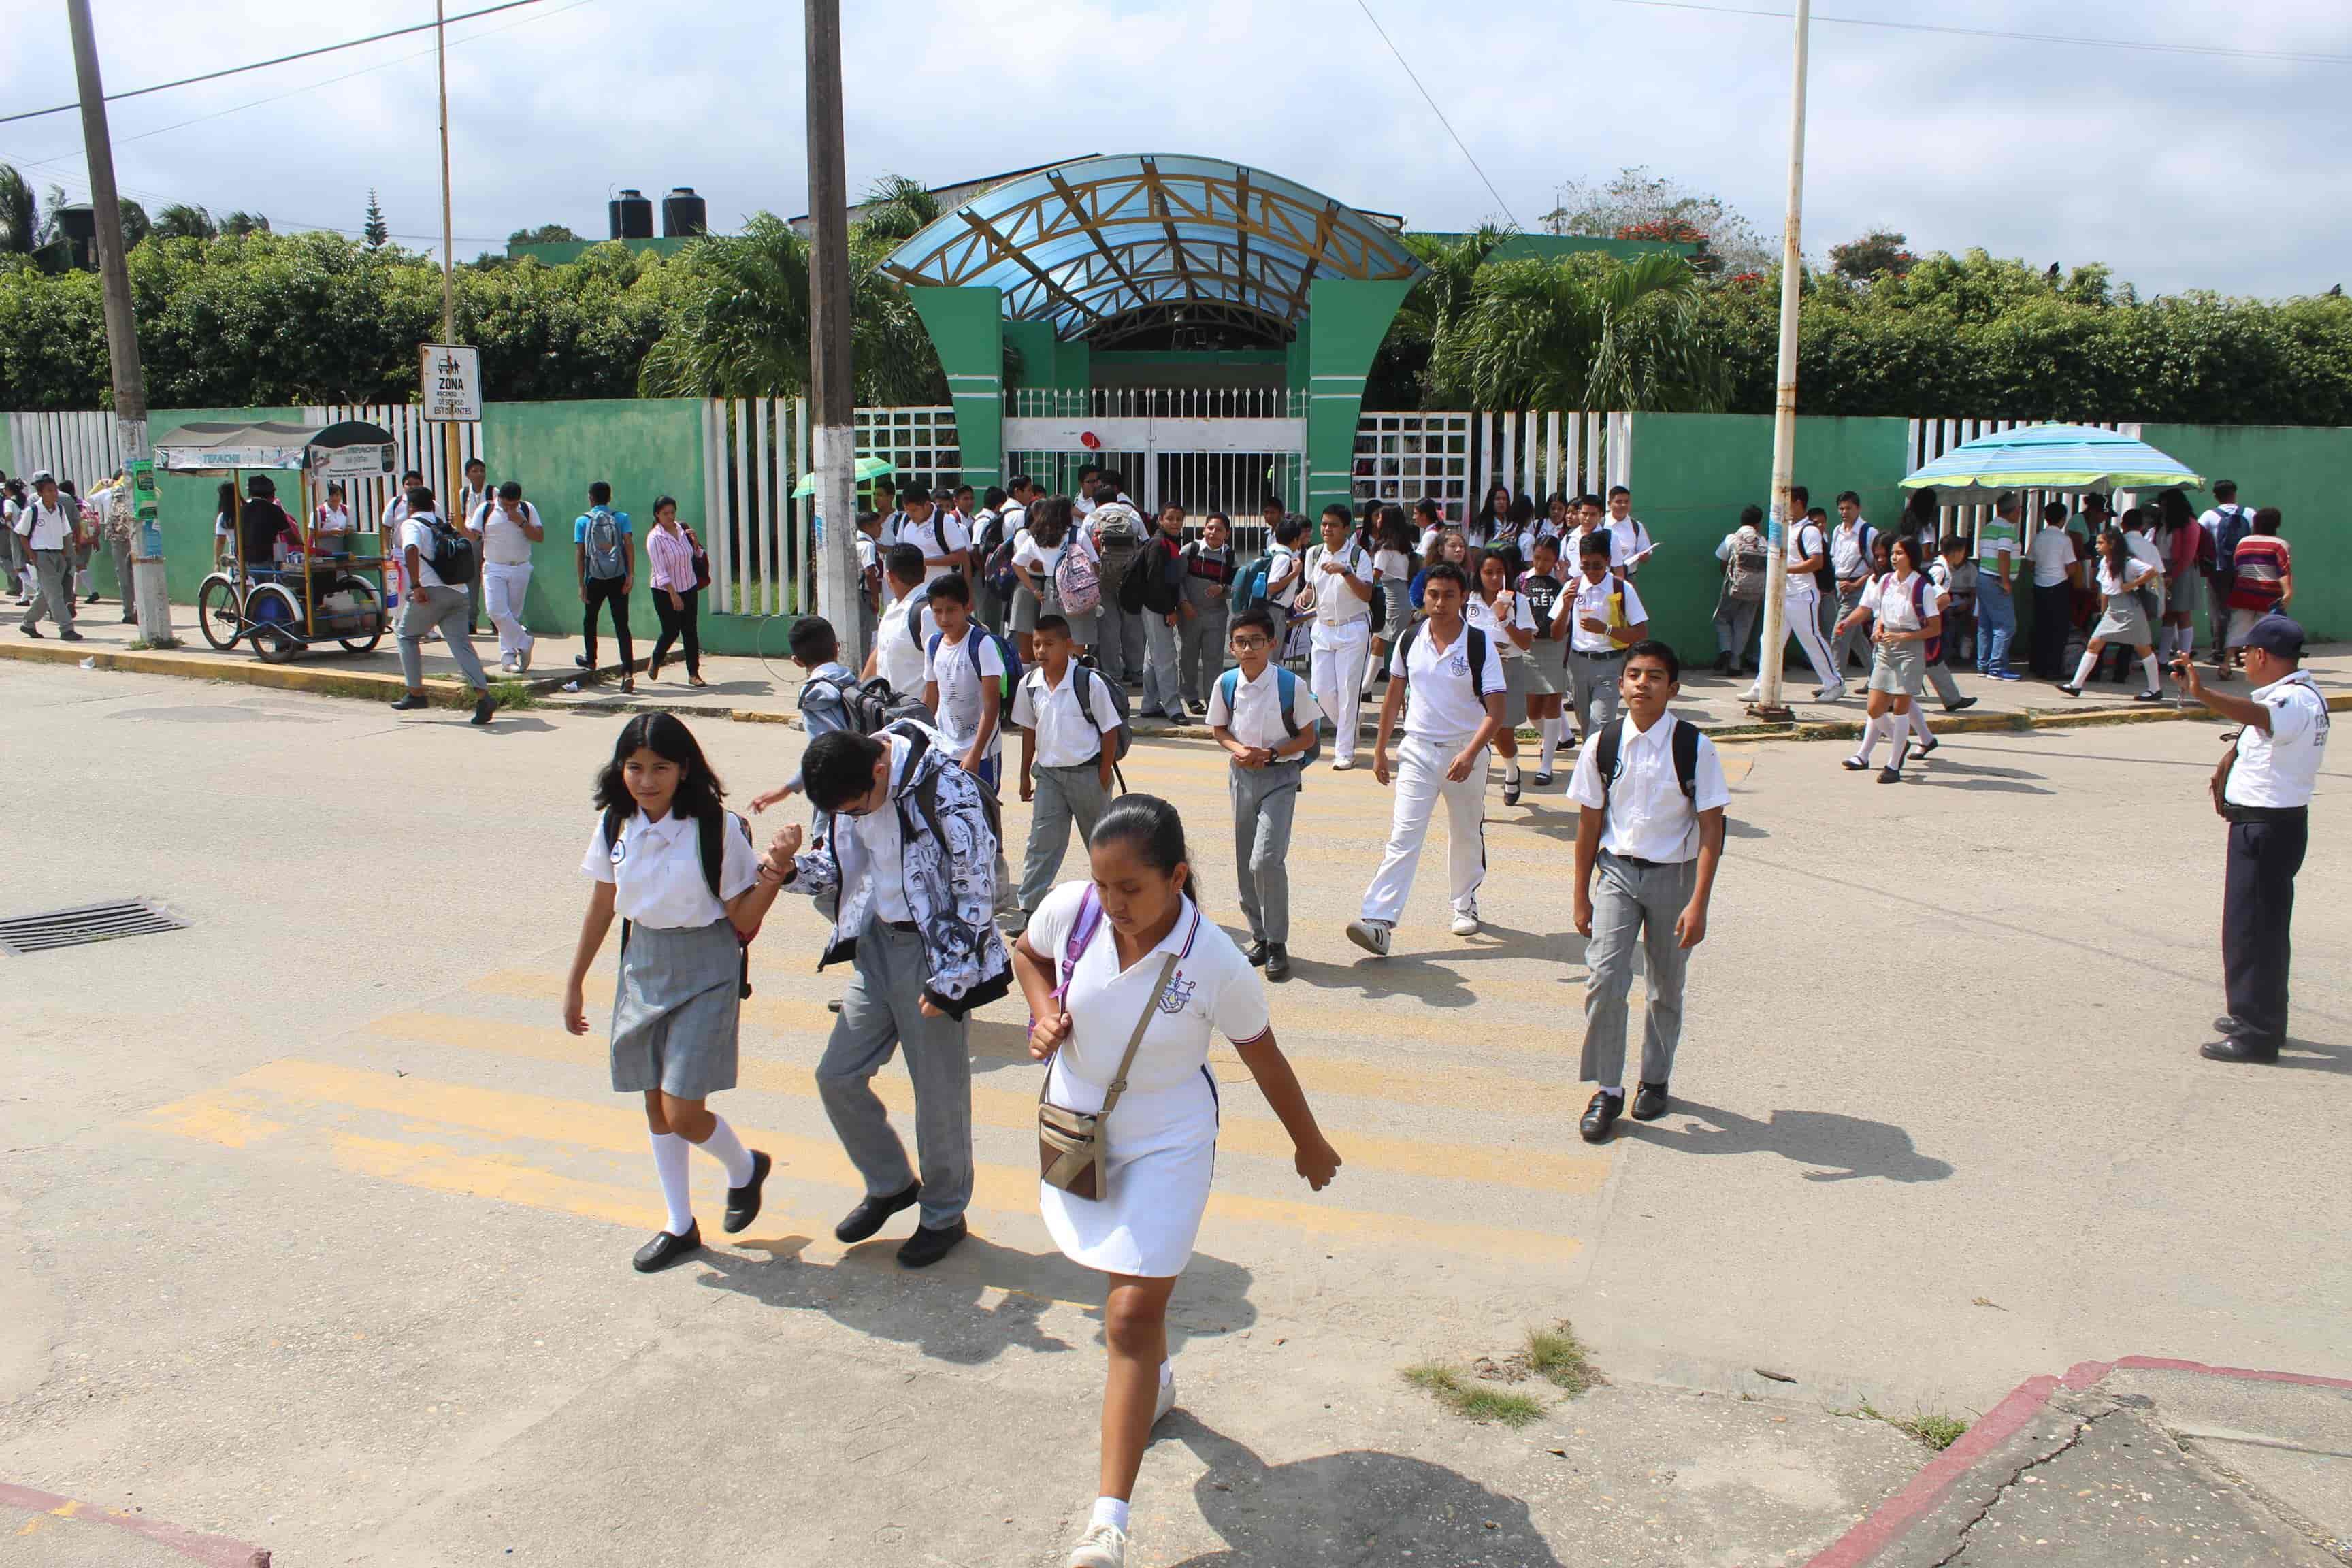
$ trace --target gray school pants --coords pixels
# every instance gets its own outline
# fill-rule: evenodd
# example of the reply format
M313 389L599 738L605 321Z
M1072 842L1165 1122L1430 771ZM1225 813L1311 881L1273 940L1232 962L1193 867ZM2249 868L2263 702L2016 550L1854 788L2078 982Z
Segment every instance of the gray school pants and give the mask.
M932 1229L947 1226L964 1215L973 1181L968 1019L925 1016L919 1009L928 970L921 937L870 917L857 942L854 973L815 1075L820 1096L844 1149L859 1172L869 1196L899 1194L918 1180L882 1101L870 1086L872 1078L902 1045L914 1089L921 1188L920 1224Z
M1714 617L1719 652L1734 656L1736 660L1744 660L1754 649L1757 627L1762 605L1761 600L1738 600L1726 595L1722 597Z
M61 550L35 550L30 552L38 587L20 623L24 628L35 628L46 613L63 633L74 633L76 619L72 552Z
M1290 926L1286 859L1303 767L1295 762L1258 769L1230 768L1230 784L1240 901L1254 940L1286 945Z
M1603 851L1599 856L1594 879L1592 935L1587 944L1586 1027L1580 1070L1582 1079L1605 1088L1622 1086L1628 1029L1628 997L1636 938L1641 941L1645 968L1646 1007L1639 1082L1668 1083L1681 1031L1687 952L1678 945L1675 924L1696 886L1696 862L1642 862Z
M1572 704L1580 734L1590 737L1600 727L1616 721L1622 714L1621 678L1624 668L1624 656L1604 657L1571 650L1567 655L1567 668L1570 681Z
M1098 611L1096 647L1093 651L1097 666L1106 679L1124 685L1140 681L1146 666L1146 612L1129 612L1120 605L1117 593L1106 588Z
M1142 614L1147 641L1147 659L1141 680L1142 690L1139 713L1161 713L1173 718L1184 718L1180 689L1180 635L1177 627L1168 625L1164 616L1147 611Z
M423 688L422 645L426 637L437 633L448 647L467 683L476 690L487 692L489 684L466 629L473 595L465 588L411 584L403 603L396 626L396 638L404 678L410 691Z
M1197 606L1194 616L1182 620L1180 629L1181 692L1187 700L1205 701L1210 688L1223 668L1230 612L1223 600L1213 605Z
M1077 826L1082 851L1090 841L1096 825L1109 803L1109 795L1101 784L1098 761L1065 767L1036 766L1033 771L1034 801L1018 900L1024 915L1034 913L1053 889L1066 854L1071 826Z
M1858 652L1866 669L1872 660L1871 623L1864 621L1841 632L1825 627L1825 636L1830 637L1832 670L1842 678L1851 654ZM1831 626L1840 624L1860 605L1864 590L1857 588L1853 590L1840 589ZM1822 595L1825 606L1828 597Z
M109 541L110 556L117 578L119 597L124 622L134 619L133 555L131 542L127 536L111 536Z

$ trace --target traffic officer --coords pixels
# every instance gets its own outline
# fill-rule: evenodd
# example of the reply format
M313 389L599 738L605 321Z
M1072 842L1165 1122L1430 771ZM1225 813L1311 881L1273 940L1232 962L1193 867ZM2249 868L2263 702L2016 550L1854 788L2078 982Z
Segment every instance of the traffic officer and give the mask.
M2242 699L2204 687L2188 654L2174 661L2187 694L2242 728L2214 778L2215 804L2230 826L2222 921L2222 935L2228 1012L2214 1021L2221 1037L2200 1047L2205 1058L2231 1062L2275 1062L2286 1036L2294 880L2306 853L2309 802L2323 760L2331 721L2326 701L2300 665L2305 633L2294 620L2274 613L2254 623L2244 641L2245 670L2256 688Z

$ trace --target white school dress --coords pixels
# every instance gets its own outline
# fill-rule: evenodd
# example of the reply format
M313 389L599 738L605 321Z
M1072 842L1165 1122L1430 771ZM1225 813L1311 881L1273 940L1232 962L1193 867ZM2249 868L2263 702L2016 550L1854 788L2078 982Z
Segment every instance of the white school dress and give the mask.
M1189 1261L1211 1189L1218 1121L1217 1096L1207 1058L1213 1032L1243 1045L1266 1037L1270 1021L1263 979L1223 930L1206 921L1188 897L1168 937L1121 973L1112 927L1101 918L1071 972L1065 1004L1075 1026L1049 1066L1046 1096L1054 1104L1082 1112L1099 1111L1129 1036L1170 952L1181 955L1129 1071L1128 1086L1105 1127L1107 1197L1087 1200L1040 1182L1041 1213L1056 1245L1075 1262L1106 1272L1142 1278L1173 1278ZM1031 917L1025 940L1062 974L1071 935L1091 897L1091 883L1073 881L1057 888Z

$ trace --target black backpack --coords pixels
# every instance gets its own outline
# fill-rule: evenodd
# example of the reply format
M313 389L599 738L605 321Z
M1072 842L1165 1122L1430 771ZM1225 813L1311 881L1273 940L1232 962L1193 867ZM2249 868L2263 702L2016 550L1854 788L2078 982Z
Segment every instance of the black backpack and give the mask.
M1181 601L1181 584L1184 567L1181 551L1170 543L1165 533L1158 533L1144 544L1139 562L1150 563L1144 571L1129 571L1128 577L1139 580L1140 608L1156 615L1165 616L1176 612ZM1121 602L1124 606L1126 582L1122 582Z
M426 523L432 541L432 548L427 563L444 585L462 588L469 585L475 574L478 552L471 538L436 514Z
M1697 760L1700 731L1689 722L1678 721L1670 740L1676 779L1685 798L1695 805ZM1609 793L1620 770L1621 721L1605 724L1593 741L1595 764L1606 808Z
M840 699L849 727L856 732L870 736L900 719L912 718L928 723L931 717L918 697L897 692L886 679L877 675L862 681L845 683L813 679L806 684L833 688Z
M1100 681L1110 696L1119 721L1118 727L1105 736L1104 743L1112 747L1114 763L1124 760L1130 748L1133 736L1129 716L1129 701L1123 684L1105 679L1087 664L1077 664L1073 667L1074 694L1077 699L1082 712L1087 716L1089 726L1093 723L1093 710L1087 686L1088 681Z
M1465 624L1467 662L1474 697L1482 702L1486 694L1483 674L1486 653L1487 639L1481 628ZM1410 683L1409 657L1411 649L1427 622L1417 621L1404 632L1395 657L1394 668L1399 672L1398 679Z
M721 883L724 852L722 834L730 821L740 827L748 845L751 838L747 821L734 813L722 812L698 819L698 855L706 883L715 899L725 904ZM604 816L604 826L607 847L617 846L626 822L635 815L635 807L608 807ZM749 967L749 938L738 933L742 952L738 996L748 999L752 994ZM633 922L623 921L621 949L625 953Z

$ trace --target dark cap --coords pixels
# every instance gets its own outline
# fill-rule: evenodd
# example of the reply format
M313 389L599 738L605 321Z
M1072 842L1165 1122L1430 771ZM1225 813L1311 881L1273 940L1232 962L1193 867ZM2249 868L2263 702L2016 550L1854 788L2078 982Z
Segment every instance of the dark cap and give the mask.
M2257 620L2243 637L2243 647L2260 649L2275 657L2298 659L2303 653L2305 637L2305 630L2298 622L2284 615L2271 614Z

